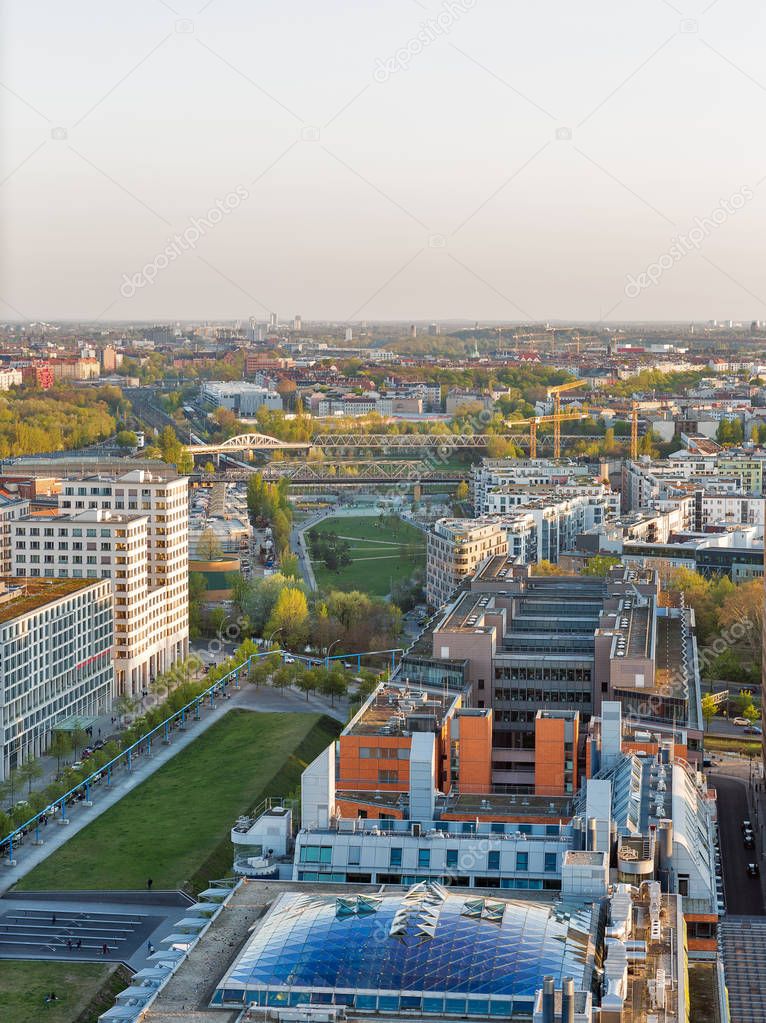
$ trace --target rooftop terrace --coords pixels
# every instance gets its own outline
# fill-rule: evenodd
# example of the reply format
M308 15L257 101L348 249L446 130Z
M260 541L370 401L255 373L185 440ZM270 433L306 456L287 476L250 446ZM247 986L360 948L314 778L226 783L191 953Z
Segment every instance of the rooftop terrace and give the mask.
M343 735L403 736L418 731L432 732L440 728L448 714L458 705L460 697L451 692L422 686L411 688L404 685L391 684L376 690L345 729Z

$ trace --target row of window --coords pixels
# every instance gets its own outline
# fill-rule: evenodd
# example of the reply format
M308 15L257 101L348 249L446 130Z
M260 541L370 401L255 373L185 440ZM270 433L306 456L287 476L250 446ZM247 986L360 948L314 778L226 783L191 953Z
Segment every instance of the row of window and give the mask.
M316 863L330 865L332 861L332 846L317 846L307 845L300 848L300 863ZM420 869L431 869L431 848L421 846L418 850L417 867ZM515 870L521 872L529 872L529 851L516 851ZM500 850L489 850L486 859L486 870L491 871L500 871ZM460 868L460 850L456 848L446 848L446 868ZM557 852L544 852L544 872L553 873L557 871L558 861ZM392 847L389 852L389 868L402 867L403 847ZM348 850L348 865L360 865L361 846L350 846ZM474 852L468 852L473 866L478 868L478 860Z

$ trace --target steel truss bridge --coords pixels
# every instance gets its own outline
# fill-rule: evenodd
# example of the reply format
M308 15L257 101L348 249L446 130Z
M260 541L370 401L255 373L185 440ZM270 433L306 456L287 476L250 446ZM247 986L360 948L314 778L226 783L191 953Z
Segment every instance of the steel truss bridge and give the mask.
M313 448L325 450L362 450L377 451L434 450L444 452L456 450L478 450L486 448L490 441L497 438L511 440L521 446L529 442L526 438L513 434L494 435L482 434L366 434L362 433L320 434L304 442L290 442L259 433L250 433L236 436L217 444L205 444L189 445L188 450L193 454L228 454L251 451L299 451L304 453ZM562 434L562 439L582 440L601 439L601 435ZM553 435L542 434L538 438L538 443L553 442Z
M203 473L199 476L202 482L247 480L256 471L260 473L264 480L272 482L284 477L294 484L333 484L346 486L371 482L383 483L390 482L458 482L468 477L470 469L444 469L432 466L424 461L386 461L320 462L272 462L262 467L257 466L236 468L212 473Z

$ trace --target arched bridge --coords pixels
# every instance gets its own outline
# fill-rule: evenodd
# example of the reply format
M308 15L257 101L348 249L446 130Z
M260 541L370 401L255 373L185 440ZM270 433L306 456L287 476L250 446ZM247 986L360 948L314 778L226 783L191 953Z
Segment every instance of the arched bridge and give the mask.
M257 450L294 450L305 451L312 446L312 442L287 442L270 436L257 433L248 433L235 436L216 444L205 444L189 445L188 449L192 454L217 453Z

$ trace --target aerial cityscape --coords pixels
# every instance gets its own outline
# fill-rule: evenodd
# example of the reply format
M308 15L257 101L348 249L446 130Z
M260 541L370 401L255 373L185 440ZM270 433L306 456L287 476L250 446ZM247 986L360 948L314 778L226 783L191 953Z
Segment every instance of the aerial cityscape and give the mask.
M0 1023L309 1023L514 1020L523 1023L766 1023L766 671L764 653L766 498L766 293L762 299L762 60L766 13L750 0L685 7L657 0L636 13L599 3L523 6L494 0L405 0L390 6L145 0L121 12L87 2L72 12L44 0L4 9L0 291Z

